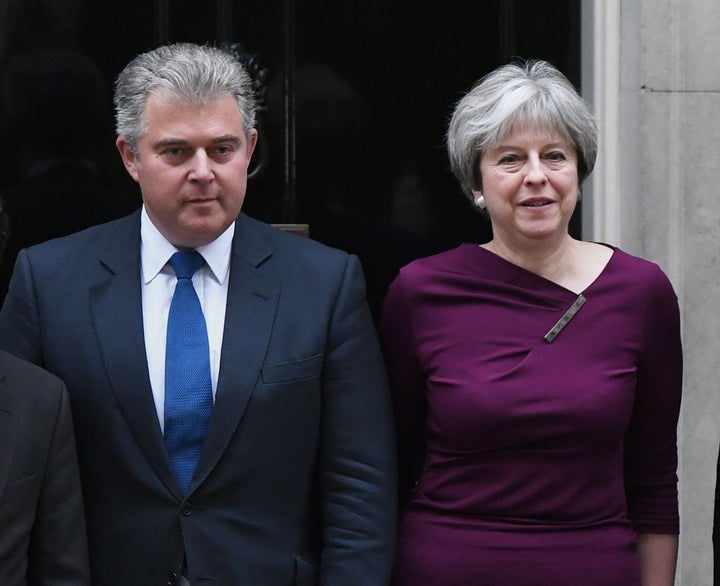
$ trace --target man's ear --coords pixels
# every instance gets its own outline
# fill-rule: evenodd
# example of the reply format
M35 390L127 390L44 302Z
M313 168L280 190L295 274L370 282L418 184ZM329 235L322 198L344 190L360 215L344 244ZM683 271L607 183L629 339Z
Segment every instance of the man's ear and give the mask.
M124 136L119 136L116 141L116 145L121 156L124 165L127 171L134 180L138 182L138 165L139 167L138 157L133 152Z
M258 133L257 129L253 128L250 133L248 140L248 154L251 158L257 144L258 138Z

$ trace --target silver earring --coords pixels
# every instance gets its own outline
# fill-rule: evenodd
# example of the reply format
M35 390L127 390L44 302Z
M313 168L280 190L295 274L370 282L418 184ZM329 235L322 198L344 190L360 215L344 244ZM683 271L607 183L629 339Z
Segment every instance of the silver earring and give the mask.
M483 195L482 194L475 196L474 203L475 205L478 209L483 210L486 208L486 203Z
M582 200L582 192L580 188L578 188L577 195L577 200L578 202Z

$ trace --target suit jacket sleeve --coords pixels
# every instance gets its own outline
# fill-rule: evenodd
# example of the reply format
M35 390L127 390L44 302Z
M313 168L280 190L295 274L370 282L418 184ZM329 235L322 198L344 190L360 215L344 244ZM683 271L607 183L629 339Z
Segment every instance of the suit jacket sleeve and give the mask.
M321 584L336 584L364 586L388 584L392 564L395 533L396 487L395 455L391 411L385 371L374 327L365 300L363 276L357 258L350 256L347 262L331 321L328 344L323 371L323 404L320 477L324 547L321 562Z
M86 531L78 468L68 394L63 385L62 396L53 431L37 509L36 517L31 534L28 555L28 586L81 586L90 584L90 578Z

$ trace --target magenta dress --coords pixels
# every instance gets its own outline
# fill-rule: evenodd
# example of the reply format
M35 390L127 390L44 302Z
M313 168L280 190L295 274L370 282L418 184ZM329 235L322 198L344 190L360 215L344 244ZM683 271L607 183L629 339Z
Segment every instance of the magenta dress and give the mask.
M681 396L682 363L678 303L670 282L658 266L615 249L604 271L583 293L587 301L550 344L542 339L578 297L575 293L506 261L477 245L465 244L453 250L411 263L398 274L385 300L380 329L394 397L398 437L402 503L393 585L398 586L640 586L640 574L636 533L678 533L676 428Z

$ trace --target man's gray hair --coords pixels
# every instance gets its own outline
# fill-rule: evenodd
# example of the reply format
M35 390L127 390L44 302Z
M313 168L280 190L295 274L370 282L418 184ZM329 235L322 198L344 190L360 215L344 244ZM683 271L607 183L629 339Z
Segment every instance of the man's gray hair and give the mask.
M145 106L149 95L160 95L164 98L182 103L201 104L230 95L235 97L243 126L248 137L255 124L255 102L251 78L235 55L218 48L187 43L179 43L160 47L137 56L120 73L115 84L114 100L116 116L116 133L125 138L133 153L137 154L139 140L145 131Z

